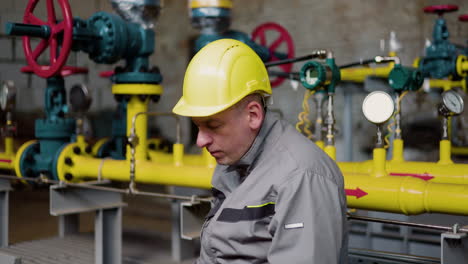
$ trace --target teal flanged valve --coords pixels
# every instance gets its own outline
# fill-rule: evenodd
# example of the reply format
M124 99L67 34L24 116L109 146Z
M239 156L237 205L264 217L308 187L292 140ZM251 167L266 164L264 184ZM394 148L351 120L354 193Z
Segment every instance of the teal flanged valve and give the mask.
M300 76L300 80L304 87L310 90L318 89L323 87L330 93L334 93L336 86L341 79L340 71L335 62L333 58L327 58L324 63L316 61L310 61L304 64L301 69L299 74Z
M251 36L243 32L230 29L232 2L231 0L190 0L189 14L192 26L200 31L201 35L194 41L193 55L208 44L217 40L226 38L239 40L253 49L264 62L280 60L294 57L294 45L291 37L287 30L278 24L272 22L263 24L254 29ZM286 79L281 77L277 77L270 80L272 88L279 85ZM285 64L280 66L282 72L290 72L292 68L292 64ZM270 36L266 37L268 31L272 35L276 36L275 40ZM270 46L266 41L271 41Z
M53 179L58 179L56 168L56 162L61 150L66 144L70 142L75 132L75 120L71 118L66 118L65 115L68 111L66 100L66 92L64 86L64 79L60 76L47 78L47 86L45 96L45 107L46 119L37 119L35 122L35 135L38 141L28 146L20 155L20 166L21 174L27 177L36 177L40 175Z
M424 80L422 72L419 70L414 68L402 66L401 64L396 64L389 74L388 81L389 85L397 92L406 91L415 91L419 89L423 83Z
M264 61L268 61L270 58L270 54L268 49L255 43L246 33L230 29L232 4L231 0L191 0L190 3L189 13L191 21L193 27L200 30L201 32L200 36L195 40L194 47L194 54L202 48L213 41L225 38L236 39L250 46L260 57Z
M59 0L64 20L56 23L54 7L48 14L53 13L53 23L43 21L32 15L38 1L30 1L27 8L24 23L7 23L6 28L9 35L27 36L28 40L26 44L30 51L26 56L31 57L33 61L37 60L39 54L43 52L46 47L48 40L53 39L56 46L61 44L59 60L61 65L54 67L41 75L39 67L35 67L34 72L45 78L57 75L65 62L70 50L85 52L89 54L89 58L97 63L112 64L122 59L126 60L126 67L117 68L112 78L115 83L151 83L158 84L163 80L157 67L150 68L149 57L154 51L155 41L155 34L151 27L151 23L145 23L146 19L141 21L131 18L136 16L132 12L145 7L154 13L141 11L145 14L159 14L159 0L127 0L121 1L113 6L122 9L117 10L125 19L113 14L102 12L96 13L87 20L76 18L72 19L69 5L66 0ZM38 37L43 39L35 50L31 50L29 37ZM51 50L58 48L51 46ZM27 62L31 65L30 58Z
M425 51L425 56L419 61L419 68L422 72L425 78L433 78L440 79L457 75L456 65L458 53L459 52L456 46L448 41L449 33L444 17L442 17L443 13L458 11L458 6L452 5L436 5L434 6L429 6L424 8L424 12L438 14L438 17L435 22L433 30L433 37L431 45L428 46Z

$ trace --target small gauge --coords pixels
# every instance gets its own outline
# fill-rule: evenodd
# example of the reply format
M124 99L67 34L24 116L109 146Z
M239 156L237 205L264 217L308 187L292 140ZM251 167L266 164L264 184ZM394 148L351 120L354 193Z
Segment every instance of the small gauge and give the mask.
M92 100L91 96L90 96L88 88L83 84L77 84L73 85L70 91L70 95L69 100L72 107L72 111L81 113L86 112L89 108L91 104Z
M14 108L16 93L16 89L14 84L13 81L6 81L4 82L3 82L0 88L0 107L3 111L7 111L12 110L13 106Z
M462 113L464 108L464 103L462 98L456 91L452 90L447 90L449 91L445 91L442 95L442 104L439 110L442 115L447 116L458 115Z
M381 91L374 91L366 96L363 102L362 107L363 114L365 115L366 119L375 124L381 124L387 121L393 115L394 109L394 102L389 94L385 92Z

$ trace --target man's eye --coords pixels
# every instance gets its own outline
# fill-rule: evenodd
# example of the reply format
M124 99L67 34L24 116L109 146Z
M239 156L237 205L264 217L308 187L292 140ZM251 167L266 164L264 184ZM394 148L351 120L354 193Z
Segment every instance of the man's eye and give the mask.
M212 130L217 129L221 127L221 124L219 123L210 123L212 124L208 124L207 127L208 129Z

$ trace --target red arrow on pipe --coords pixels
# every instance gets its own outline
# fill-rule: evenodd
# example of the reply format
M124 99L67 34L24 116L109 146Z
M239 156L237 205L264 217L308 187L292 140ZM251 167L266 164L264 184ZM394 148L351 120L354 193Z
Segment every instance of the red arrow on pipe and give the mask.
M358 187L355 188L357 189L345 189L346 195L349 196L354 196L358 199L364 196L368 195L369 194Z
M0 162L7 163L11 163L11 160L4 159L0 159Z
M421 174L411 173L389 173L390 176L408 176L412 177L419 178L425 181L428 181L436 177L426 173Z

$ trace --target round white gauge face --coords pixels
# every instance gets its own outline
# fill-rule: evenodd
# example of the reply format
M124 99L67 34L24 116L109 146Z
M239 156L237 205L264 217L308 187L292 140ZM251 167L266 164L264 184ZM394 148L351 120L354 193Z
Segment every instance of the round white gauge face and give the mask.
M374 91L366 96L363 102L362 107L363 114L365 115L366 119L375 124L381 124L387 121L393 115L394 109L394 102L389 94L382 91Z
M464 108L464 103L462 98L457 92L450 90L448 90L442 94L443 103L448 110L454 114L458 115L462 113Z

